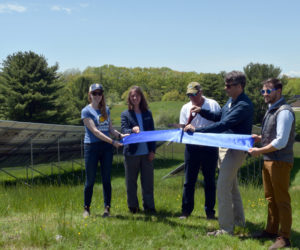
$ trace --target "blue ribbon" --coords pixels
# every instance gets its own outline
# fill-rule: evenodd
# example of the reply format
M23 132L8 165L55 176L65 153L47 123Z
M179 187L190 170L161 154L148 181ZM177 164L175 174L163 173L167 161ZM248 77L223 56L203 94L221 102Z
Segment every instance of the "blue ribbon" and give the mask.
M138 143L154 141L170 141L179 143L208 146L230 148L239 150L248 151L248 149L253 147L254 140L251 135L231 134L226 134L204 133L199 133L183 132L182 129L173 129L171 130L142 131L139 133L133 133L128 136L123 138L123 144L125 145L134 143Z

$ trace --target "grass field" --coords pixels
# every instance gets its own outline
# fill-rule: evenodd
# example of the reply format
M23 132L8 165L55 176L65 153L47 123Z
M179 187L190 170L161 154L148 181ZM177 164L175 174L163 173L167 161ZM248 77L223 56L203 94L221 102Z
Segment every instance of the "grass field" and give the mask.
M300 120L300 111L296 111L298 112L295 112L296 120L297 121L299 122Z
M251 239L250 234L255 231L263 229L266 221L266 204L261 185L248 183L240 185L241 194L243 199L246 219L246 228L237 227L234 236L223 236L216 238L211 238L206 236L207 231L218 229L218 221L206 221L203 208L204 200L203 188L199 182L195 195L195 209L191 217L183 221L178 219L181 210L182 188L183 181L182 177L161 179L168 173L181 163L183 159L183 146L177 144L173 149L173 160L169 151L159 149L155 163L155 199L157 214L149 215L142 213L131 215L127 209L123 167L120 163L121 159L115 157L112 181L113 192L112 203L112 216L108 218L101 218L103 208L102 187L98 176L94 191L93 201L91 209L92 214L90 218L82 219L83 187L80 168L74 171L73 175L77 176L79 181L75 181L71 173L61 173L61 184L48 185L48 179L39 178L31 188L24 185L12 182L0 185L0 225L1 229L0 244L0 249L140 249L265 249L273 243L269 240L261 241ZM291 193L293 212L292 243L295 249L300 248L300 209L300 143L295 144L296 161L292 173ZM69 166L64 166L67 170ZM140 192L139 197L141 202Z
M91 210L91 218L82 219L83 187L84 172L78 163L62 162L59 168L54 165L44 165L36 167L48 177L43 177L38 174L23 168L14 168L9 170L21 180L33 185L29 187L0 172L0 249L147 249L266 249L273 243L269 240L262 241L251 239L251 233L263 229L266 221L267 210L260 178L255 175L255 179L249 178L249 169L243 168L239 175L243 181L240 187L244 205L246 220L246 228L236 227L234 236L223 236L216 238L207 237L206 233L211 230L218 229L218 221L206 221L203 208L204 200L203 188L200 181L197 186L195 197L195 209L191 217L183 221L178 219L181 209L183 177L177 177L161 179L183 161L183 145L176 143L172 149L163 147L158 150L157 157L155 161L155 199L157 214L151 215L141 213L133 215L128 212L126 201L126 194L122 156L115 157L112 176L113 195L112 200L112 216L108 218L101 218L103 210L102 188L99 173L97 177ZM291 176L291 186L290 190L293 212L292 241L294 249L300 249L300 143L295 143L294 147L295 161ZM115 126L120 126L120 113L126 109L126 105L115 105L111 111ZM183 102L167 102L163 109L178 114ZM154 118L161 112L161 103L150 103ZM296 119L300 120L300 112L296 112ZM139 199L141 203L141 196L139 187ZM200 174L198 179L203 180Z
M156 121L160 113L167 112L170 114L173 114L179 117L180 112L181 108L184 103L185 102L177 101L169 101L167 102L153 102L149 104L150 109L152 112L154 120ZM123 104L117 104L112 107L111 112L111 117L114 126L119 127L121 123L121 121L120 116L122 112L128 108L127 105Z

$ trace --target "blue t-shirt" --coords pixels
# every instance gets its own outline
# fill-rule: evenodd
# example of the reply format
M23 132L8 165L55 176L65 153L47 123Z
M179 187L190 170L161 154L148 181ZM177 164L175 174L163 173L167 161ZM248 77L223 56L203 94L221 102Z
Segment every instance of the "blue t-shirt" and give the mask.
M90 118L92 119L97 129L103 133L108 136L109 134L110 114L109 108L107 107L106 106L106 110L108 117L105 121L101 114L100 110L96 110L89 105L88 105L82 109L81 114L81 119ZM97 137L85 126L85 132L84 143L92 143L102 141Z
M149 152L148 148L147 143L138 143L138 146L136 151L134 155L145 155L149 153ZM140 129L140 131L144 131L142 118L142 114L135 113Z

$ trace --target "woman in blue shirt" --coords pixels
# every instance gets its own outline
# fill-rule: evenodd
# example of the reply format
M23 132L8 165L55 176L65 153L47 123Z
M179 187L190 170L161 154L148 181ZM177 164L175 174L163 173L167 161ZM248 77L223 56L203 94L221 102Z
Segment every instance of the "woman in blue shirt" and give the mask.
M86 175L86 179L84 191L84 211L83 216L87 218L90 214L90 208L93 192L93 186L94 186L98 161L100 161L103 190L104 202L104 210L103 217L106 217L110 215L111 198L111 171L113 156L113 146L117 148L123 145L119 142L114 140L109 137L109 133L120 140L125 136L113 128L110 118L110 112L105 102L103 87L101 84L95 83L90 86L88 94L89 104L81 110L81 118L83 121L85 129L84 146L84 152Z
M137 179L140 171L141 175L141 181L144 212L155 212L153 189L153 162L155 155L155 142L150 142L146 143L142 143L126 145L124 147L124 159L127 194L127 202L130 212L135 213L139 211L139 205L137 195ZM121 115L121 123L122 133L130 134L131 133L138 133L141 131L147 131L154 130L154 123L152 115L148 108L148 104L140 87L135 86L130 89L128 96L128 110L123 112Z

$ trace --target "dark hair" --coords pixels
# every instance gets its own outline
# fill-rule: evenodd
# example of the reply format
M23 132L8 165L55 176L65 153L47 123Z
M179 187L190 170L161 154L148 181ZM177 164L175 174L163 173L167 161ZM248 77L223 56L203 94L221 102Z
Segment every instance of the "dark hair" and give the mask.
M102 91L102 97L100 102L99 103L98 107L101 113L102 117L106 120L108 117L108 115L106 109L106 104L104 95L104 91ZM88 100L90 104L92 102L91 97L92 96L90 96L93 91L89 91L91 92L88 92Z
M246 84L246 78L245 74L239 71L233 71L228 73L227 73L225 77L225 82L227 83L236 85L237 84L241 84L242 88L244 89L244 88Z
M280 80L276 78L270 78L262 82L262 85L271 84L273 85L275 89L282 89L282 84Z
M146 112L148 109L148 105L145 97L143 93L141 88L138 86L134 86L132 87L131 87L129 91L127 100L128 104L128 110L133 110L134 108L134 107L130 100L130 96L132 92L136 92L139 96L140 94L141 100L139 105L139 109L140 108L142 112Z

